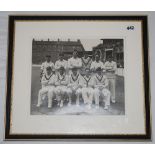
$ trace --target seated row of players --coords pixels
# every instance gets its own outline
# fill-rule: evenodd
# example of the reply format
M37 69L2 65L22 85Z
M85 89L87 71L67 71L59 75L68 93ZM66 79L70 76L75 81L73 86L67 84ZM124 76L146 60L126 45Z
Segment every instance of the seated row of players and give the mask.
M77 68L80 72L81 75L84 75L85 73L85 69L88 68L93 72L91 73L95 72L96 69L100 67L103 71L106 71L106 75L108 79L109 83L109 86L108 86L111 93L111 99L112 103L114 103L116 102L115 97L115 84L116 78L115 73L117 68L116 61L115 63L112 59L112 56L108 57L107 61L103 64L104 63L100 60L100 56L98 55L95 56L95 61L91 61L93 60L88 56L88 52L84 52L84 56L82 58L78 58L76 49L75 51L74 49L73 55L68 61L64 60L64 55L61 53L59 56L59 60L56 61L55 66L54 64L51 60L51 56L49 54L46 58L46 60L41 66L41 79L44 73L45 75L46 69L49 65L56 73L57 74L59 68L63 66L65 69L67 74L70 74L72 68Z
M72 102L72 95L76 95L76 104L78 107L80 103L79 100L80 95L82 96L84 103L85 104L89 107L90 109L94 98L95 102L96 108L99 108L99 100L101 96L105 105L104 109L108 109L110 105L110 92L107 87L108 85L108 80L104 73L100 67L96 69L96 73L93 75L91 75L91 72L89 68L85 68L85 75L82 75L79 73L77 68L72 68L72 72L68 76L64 67L60 67L57 74L54 74L51 67L47 67L47 71L44 75L41 82L44 85L42 89L40 89L38 96L38 101L37 108L38 106L39 108L42 103L42 96L47 93L48 101L48 108L51 108L53 104L53 98L55 95L59 106L63 108L64 99L67 95L69 99L68 104L68 106L70 106Z

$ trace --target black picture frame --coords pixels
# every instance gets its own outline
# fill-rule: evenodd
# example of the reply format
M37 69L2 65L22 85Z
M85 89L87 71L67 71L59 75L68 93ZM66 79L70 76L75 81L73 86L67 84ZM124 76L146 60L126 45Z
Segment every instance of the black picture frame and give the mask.
M5 127L5 140L56 140L79 139L100 140L104 139L113 140L111 139L120 140L151 140L151 129L150 108L150 87L149 68L149 64L148 43L148 27L147 16L39 16L23 16L18 15L20 16L9 16L9 29L8 27L9 35L8 45L7 74L7 79L6 106ZM144 74L143 72L144 78L145 104L146 116L145 114L146 133L143 135L74 135L31 135L23 134L11 135L10 132L11 114L10 116L11 106L12 82L13 66L13 57L14 53L13 49L14 39L14 27L15 21L20 21L32 21L36 20L40 21L53 20L102 20L123 21L141 21L142 25L142 30L143 36L142 34L143 46L143 53Z

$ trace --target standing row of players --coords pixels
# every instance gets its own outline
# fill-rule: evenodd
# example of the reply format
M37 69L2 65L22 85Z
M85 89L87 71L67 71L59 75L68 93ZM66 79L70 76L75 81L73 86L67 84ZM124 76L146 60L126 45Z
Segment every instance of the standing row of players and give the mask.
M67 95L69 99L68 104L70 106L72 102L72 96L75 95L76 97L76 104L78 107L79 103L79 96L81 95L85 104L87 104L90 109L94 98L97 109L99 106L100 97L101 97L105 104L105 109L108 109L110 105L110 100L112 101L111 102L115 103L115 78L116 64L113 60L112 62L112 57L109 57L108 61L103 64L100 60L100 58L97 54L95 57L95 61L92 61L90 57L89 58L88 53L84 53L84 57L80 58L78 58L77 54L77 50L73 52L73 57L68 60L69 61L64 60L63 55L64 54L59 54L59 59L60 60L56 61L55 66L51 61L51 57L47 55L47 61L42 64L41 69L41 79L42 87L39 91L38 98L38 103L37 105L39 108L42 103L42 98L46 93L48 97L48 108L52 108L53 97L56 96L56 100L58 101L58 104L61 108L63 105L64 99Z

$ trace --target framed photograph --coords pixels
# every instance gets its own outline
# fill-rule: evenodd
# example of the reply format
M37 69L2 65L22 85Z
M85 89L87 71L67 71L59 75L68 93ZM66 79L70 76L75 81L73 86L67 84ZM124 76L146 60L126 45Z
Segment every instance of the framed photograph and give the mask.
M9 16L9 29L8 52L6 106L5 131L5 140L35 140L78 139L105 139L144 140L151 140L150 102L149 74L148 37L147 16L23 16Z

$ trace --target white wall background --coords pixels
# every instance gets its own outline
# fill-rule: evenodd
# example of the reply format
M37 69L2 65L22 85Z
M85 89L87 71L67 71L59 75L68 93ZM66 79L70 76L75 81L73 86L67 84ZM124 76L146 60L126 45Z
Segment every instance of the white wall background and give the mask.
M34 12L0 12L0 143L5 143L3 142L4 128L4 121L5 101L5 92L6 68L7 48L7 39L8 33L7 35L8 29L8 15L14 14L33 14L34 16ZM96 14L103 15L109 14L114 15L136 15L140 14L144 15L148 15L149 35L149 42L150 62L150 70L151 78L150 76L151 82L151 99L152 109L154 109L155 109L155 96L153 95L155 92L155 84L153 80L154 78L155 80L155 68L154 70L155 62L155 51L154 53L155 46L154 41L155 43L155 28L154 30L155 24L155 12L92 12L94 13L89 12L73 13L69 12L68 14L89 14L98 15ZM155 112L152 110L152 143L155 143L155 136L153 130L154 132L155 126L154 120L155 118ZM60 14L60 13L56 12L45 12L47 13L39 12L35 12L35 14ZM109 142L102 141L98 141L101 143L111 143L108 141ZM63 14L65 13L63 12L62 11L61 14ZM68 13L66 12L65 12L66 15ZM15 142L18 143L20 142Z

